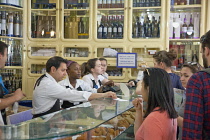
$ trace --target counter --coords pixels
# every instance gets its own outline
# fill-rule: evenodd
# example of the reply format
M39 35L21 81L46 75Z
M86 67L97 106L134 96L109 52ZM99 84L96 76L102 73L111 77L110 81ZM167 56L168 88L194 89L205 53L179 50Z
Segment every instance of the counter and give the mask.
M113 139L133 124L134 120L135 113L133 108L132 101L135 95L132 95L134 89L130 90L131 95L126 97L117 92L119 99L121 100L113 100L109 98L103 98L84 103L73 107L56 112L37 118L15 125L1 126L0 129L0 139L9 139L13 140L18 139L44 139L73 140L86 139L84 140L92 139L90 140L99 139Z

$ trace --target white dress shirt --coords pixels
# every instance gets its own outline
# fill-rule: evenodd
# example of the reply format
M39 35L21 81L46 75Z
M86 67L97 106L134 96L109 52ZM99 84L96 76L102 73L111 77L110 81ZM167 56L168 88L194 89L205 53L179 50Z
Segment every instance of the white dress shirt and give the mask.
M39 86L36 86L34 91L33 92L33 102L32 100L33 108L33 114L38 114L46 112L51 109L57 100L58 99L63 100L67 100L71 102L81 102L88 101L88 99L92 93L85 91L79 91L71 90L69 87L68 89L64 87L57 83L57 82L50 74L46 73L46 77L43 78L40 83Z
M89 84L88 84L84 81L80 79L76 79L76 84L75 89L70 83L68 75L64 80L60 81L59 84L64 87L68 86L71 88L69 89L76 90L77 90L78 87L81 87L82 91L87 91L93 93L97 93L97 89L95 89L91 88Z
M102 85L99 84L98 80L102 81L101 82L101 84L104 79L105 79L102 75L98 75L98 79L96 79L96 80L94 78L92 74L90 73L88 74L84 76L83 76L82 80L84 80L87 84L91 85L89 86L93 88L93 84L92 80L95 80L95 81L95 82L99 89Z
M109 75L105 72L106 73L101 74L104 78L108 80Z

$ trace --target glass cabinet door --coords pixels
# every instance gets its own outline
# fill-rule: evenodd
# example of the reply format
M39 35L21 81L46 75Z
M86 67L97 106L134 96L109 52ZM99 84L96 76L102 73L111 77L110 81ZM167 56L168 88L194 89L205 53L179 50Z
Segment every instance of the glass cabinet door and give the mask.
M92 33L91 30L92 18L91 14L92 9L92 5L90 0L63 0L62 7L63 7L62 14L63 15L62 18L62 38L63 40L82 39L86 40L91 38L90 34Z
M129 25L129 33L128 35L130 40L133 41L139 41L143 39L150 39L156 41L161 38L162 39L163 39L164 33L163 27L165 27L165 23L163 22L165 18L165 5L166 1L164 0L144 0L146 1L140 0L131 0L129 4L130 4L129 11L129 21L131 21L131 23Z
M125 52L125 46L119 45L99 45L101 46L96 46L94 52L93 50L94 57L99 57L97 58L101 57L105 57L108 61L111 60L109 61L114 60L115 62L116 58L118 52L119 53Z
M88 61L87 60L92 58L92 47L88 45L84 44L80 44L78 45L65 45L62 47L63 49L61 53L62 55L62 57L64 57L69 60L76 60L81 61L79 60L84 60Z
M125 32L127 31L125 23L126 20L127 22L127 18L126 9L128 8L123 8L127 6L127 2L124 3L124 0L108 0L104 1L100 0L95 0L95 4L96 10L95 15L94 15L96 20L95 23L94 28L95 26L95 33L94 33L96 41L106 41L103 39L115 39L115 41L124 39L125 37Z
M112 80L114 80L116 82L119 80L123 80L124 79L126 74L125 75L126 69L124 68L117 68L115 63L110 63L108 62L106 73L108 74L109 78L107 79ZM121 82L123 81L118 81Z
M30 9L29 16L30 17L29 22L29 38L32 39L37 39L35 38L44 39L50 39L57 38L58 36L58 20L58 6L59 1L57 0L30 0L29 5Z
M46 62L44 61L32 61L28 63L28 75L35 77L37 77L41 76L41 75L46 73Z
M58 46L54 45L50 45L44 44L46 45L36 44L31 44L30 46L29 44L28 51L28 57L32 59L49 59L49 58L57 55L57 57L59 53Z
M184 63L198 62L202 63L201 55L199 55L200 49L199 44L200 46L200 36L202 36L205 32L206 9L207 1L196 0L194 1L189 1L183 0L185 1L180 1L168 2L169 7L168 21L169 27L167 32L169 41L168 42L169 49L174 49L177 53L177 58L174 62L174 66L178 71Z
M157 52L163 49L164 48L160 45L156 45L146 44L143 46L130 46L129 48L130 50L128 51L135 53L137 53L137 68L129 68L128 71L128 77L131 79L136 79L136 78L138 74L139 70L143 70L148 67L153 67L154 65L153 59L153 55Z

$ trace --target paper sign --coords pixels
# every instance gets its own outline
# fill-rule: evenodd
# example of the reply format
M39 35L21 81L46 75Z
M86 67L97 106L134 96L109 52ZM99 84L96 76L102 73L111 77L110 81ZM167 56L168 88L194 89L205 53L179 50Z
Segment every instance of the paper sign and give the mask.
M136 68L137 66L137 53L117 53L117 67L120 68Z

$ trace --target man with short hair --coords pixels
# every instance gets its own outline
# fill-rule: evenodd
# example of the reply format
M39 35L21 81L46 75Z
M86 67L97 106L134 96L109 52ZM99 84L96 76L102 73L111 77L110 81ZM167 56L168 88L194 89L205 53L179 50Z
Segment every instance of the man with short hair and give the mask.
M33 102L32 100L33 106L33 110L34 118L42 116L56 111L60 110L60 100L66 100L72 102L83 102L91 100L97 98L108 97L117 98L115 93L113 92L109 92L101 94L102 93L92 93L85 91L81 91L71 90L70 88L66 88L62 86L57 82L61 81L66 75L67 65L67 60L63 59L63 58L58 56L54 56L47 61L46 66L46 71L47 73L41 76L36 82L34 87L33 98Z
M182 140L186 140L190 139L197 140L209 140L210 138L210 31L209 31L204 35L202 36L200 40L201 44L201 51L203 60L203 64L206 69L198 72L196 73L189 79L186 92L186 101L184 114L183 129Z
M4 94L6 89L5 88L2 81L0 83L0 112L1 110L0 119L0 125L2 125L6 124L6 115L5 108L8 107L14 103L20 100L25 96L21 90L20 88L16 90L13 94L10 95L10 97L3 99ZM7 60L8 47L4 42L0 41L0 68L4 68L6 60Z

